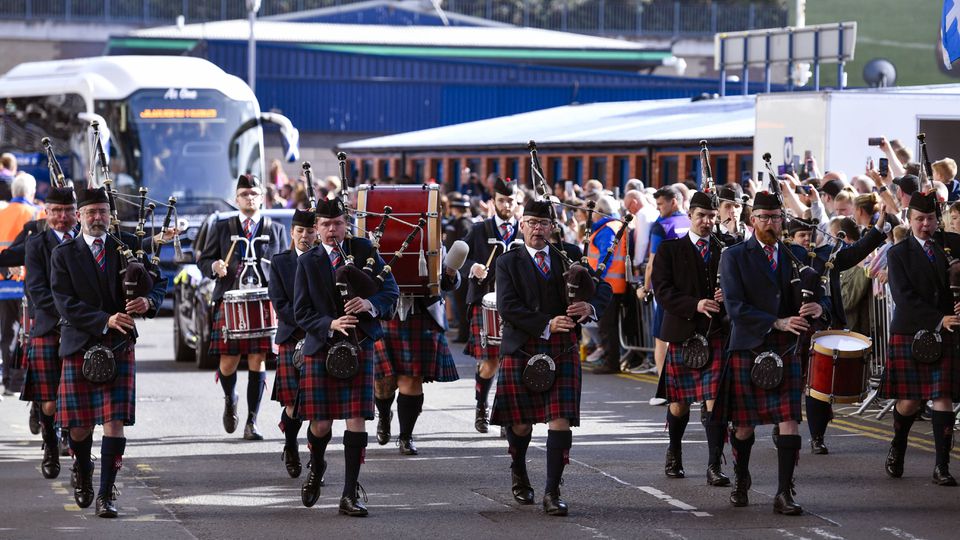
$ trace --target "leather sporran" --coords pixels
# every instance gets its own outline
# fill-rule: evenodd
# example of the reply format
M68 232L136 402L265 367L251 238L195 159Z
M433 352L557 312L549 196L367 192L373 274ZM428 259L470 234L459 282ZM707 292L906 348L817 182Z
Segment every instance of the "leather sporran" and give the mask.
M914 336L911 348L911 354L914 361L923 364L933 364L939 362L942 357L942 338L939 332L927 330L920 330Z
M292 364L298 371L302 372L304 367L304 355L303 350L305 342L305 339L300 339L295 345L293 354L292 359Z
M93 384L104 384L112 382L116 379L118 372L117 364L113 349L101 345L95 345L86 351L83 358L82 373L84 379Z
M783 359L777 354L771 351L761 353L755 357L750 373L751 380L754 385L765 390L771 390L778 387L782 382L783 378L784 364Z
M681 352L682 361L684 366L693 369L700 370L707 366L711 360L711 352L708 339L702 334L696 333L683 342Z
M337 379L349 379L357 375L360 369L359 362L359 347L348 341L341 341L330 347L326 356L326 372Z
M537 354L530 357L523 369L522 376L522 381L525 387L532 392L539 393L546 392L554 385L556 378L556 364L553 358L546 354Z

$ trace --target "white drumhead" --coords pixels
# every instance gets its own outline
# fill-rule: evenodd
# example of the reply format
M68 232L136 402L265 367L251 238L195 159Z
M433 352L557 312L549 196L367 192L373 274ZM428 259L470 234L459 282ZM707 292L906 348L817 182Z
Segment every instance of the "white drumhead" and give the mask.
M850 335L835 334L831 335L818 336L814 341L816 345L828 349L842 351L860 351L869 348L870 344L860 338Z
M239 301L256 300L269 298L268 288L260 287L261 288L241 289L237 289L224 292L224 301Z
M496 292L491 292L483 295L481 303L482 307L496 308Z

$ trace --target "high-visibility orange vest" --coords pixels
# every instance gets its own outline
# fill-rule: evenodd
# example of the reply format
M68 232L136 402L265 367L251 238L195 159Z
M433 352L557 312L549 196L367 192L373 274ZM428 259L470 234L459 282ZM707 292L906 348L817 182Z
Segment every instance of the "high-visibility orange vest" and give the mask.
M604 279L611 286L613 294L624 294L627 289L626 269L627 249L627 242L621 241L616 247L607 266L607 272ZM610 220L592 233L588 249L588 258L591 267L595 269L606 254L605 250L602 254L594 243L598 233L605 228L610 228L615 236L623 225L620 221Z
M19 202L12 202L0 211L0 251L7 249L13 242L23 229L25 224L35 219L40 215L41 210L40 208ZM15 280L24 280L23 272Z

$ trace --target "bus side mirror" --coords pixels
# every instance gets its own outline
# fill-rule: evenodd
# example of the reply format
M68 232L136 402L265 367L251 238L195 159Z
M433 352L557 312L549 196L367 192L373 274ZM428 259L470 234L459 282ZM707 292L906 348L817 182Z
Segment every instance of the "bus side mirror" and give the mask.
M294 162L299 161L300 152L299 145L299 132L288 118L278 113L261 112L261 121L272 123L279 126L284 148L285 158L288 162Z

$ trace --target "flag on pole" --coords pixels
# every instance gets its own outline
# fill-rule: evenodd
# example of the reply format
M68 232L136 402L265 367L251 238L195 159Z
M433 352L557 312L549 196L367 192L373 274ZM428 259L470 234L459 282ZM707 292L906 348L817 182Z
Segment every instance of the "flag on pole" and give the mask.
M942 12L941 35L941 45L943 56L944 64L947 69L951 69L953 63L960 59L960 0L944 0L944 4Z

